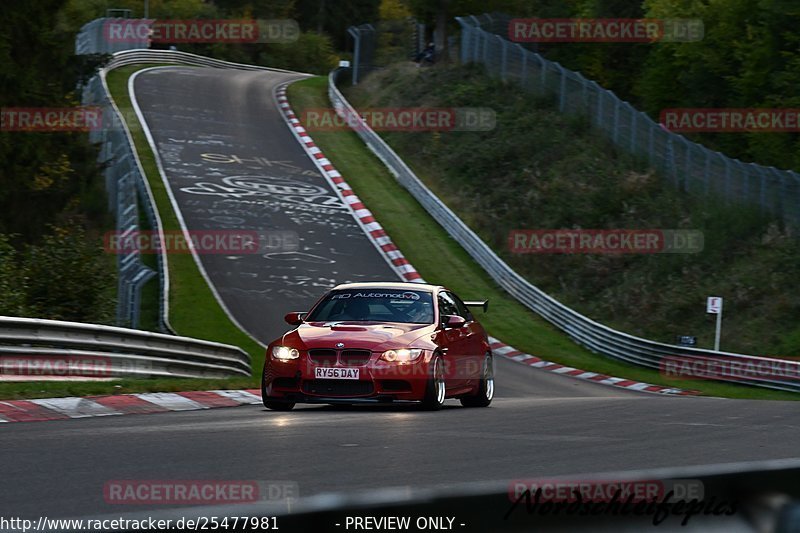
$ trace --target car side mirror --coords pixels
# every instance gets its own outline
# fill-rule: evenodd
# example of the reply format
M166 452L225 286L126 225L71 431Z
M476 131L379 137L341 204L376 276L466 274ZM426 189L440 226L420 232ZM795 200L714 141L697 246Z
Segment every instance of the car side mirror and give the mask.
M466 319L458 315L445 315L443 321L445 329L449 329L460 328L466 324Z
M291 325L296 326L301 324L305 318L307 314L306 312L291 312L285 315L284 319L287 323Z

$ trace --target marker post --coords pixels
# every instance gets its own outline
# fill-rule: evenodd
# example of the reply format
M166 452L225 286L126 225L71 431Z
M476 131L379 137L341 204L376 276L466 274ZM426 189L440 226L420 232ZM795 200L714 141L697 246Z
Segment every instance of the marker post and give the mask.
M721 332L722 311L723 305L723 298L719 297L707 297L707 313L717 315L716 324L716 328L714 350L719 351Z

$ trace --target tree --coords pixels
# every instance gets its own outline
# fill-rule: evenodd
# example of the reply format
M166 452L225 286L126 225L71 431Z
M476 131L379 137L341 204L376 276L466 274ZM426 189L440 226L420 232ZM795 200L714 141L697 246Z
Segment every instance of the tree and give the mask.
M7 236L0 234L0 315L21 316L26 314L25 298L26 290L26 282L18 262L18 255Z
M22 273L27 283L26 292L26 306L32 316L62 320L70 320L88 322L112 322L114 308L113 293L114 283L108 281L114 279L114 264L103 252L99 239L89 238L79 221L72 220L61 226L52 228L52 232L44 237L41 243L30 246L24 255Z
M662 108L676 107L722 108L727 107L796 107L800 102L797 91L800 74L800 6L790 0L758 0L755 6L753 0L710 0L706 3L692 3L687 6L675 0L645 0L646 15L653 18L694 17L702 19L705 26L704 40L691 43L656 43L632 87L642 106L653 116L657 116ZM784 133L753 133L749 134L705 134L697 140L729 155L782 168L800 168L798 152L799 135Z
M414 17L419 21L434 29L434 41L439 59L446 62L450 59L450 54L447 35L458 27L453 17L460 16L479 15L488 11L508 14L514 17L526 17L545 11L551 10L553 5L564 4L563 0L498 0L491 3L490 8L485 1L477 0L407 0L408 5Z

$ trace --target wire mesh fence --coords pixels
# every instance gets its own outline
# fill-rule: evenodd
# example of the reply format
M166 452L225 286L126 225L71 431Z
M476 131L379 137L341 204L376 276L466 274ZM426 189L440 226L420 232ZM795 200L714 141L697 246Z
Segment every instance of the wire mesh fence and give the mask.
M111 54L123 50L148 48L150 43L148 37L135 35L127 35L123 38L113 38L108 34L114 24L121 25L132 22L132 19L116 18L100 18L91 21L83 26L76 37L75 48L76 54ZM151 24L153 20L145 21L137 20L137 22L144 22Z
M82 104L100 107L102 111L102 127L90 132L90 140L100 145L98 162L104 166L105 184L109 199L109 207L116 217L116 236L135 235L140 231L140 208L144 208L144 214L151 229L157 228L156 216L146 191L144 179L134 155L125 127L110 100L99 72L83 87ZM140 326L140 316L142 288L156 273L143 262L139 251L134 249L123 249L118 252L117 259L118 266L117 325L135 328ZM134 42L114 43L105 37L104 30L107 22L115 19L96 19L83 27L76 39L76 54L96 54L116 52L123 49L147 48L147 43ZM164 282L162 257L157 255L157 265L160 281ZM167 331L168 327L162 322L161 329ZM164 317L163 308L159 313L159 317ZM164 305L163 300L159 298L160 306Z
M348 27L348 33L353 39L353 63L351 71L353 84L357 84L368 73L376 69L398 61L414 60L425 47L425 27L412 18L403 19L380 21L374 24L366 24Z
M116 219L116 236L136 235L140 230L140 204L143 208L151 228L156 228L154 213L145 193L143 179L121 120L117 115L107 96L99 75L91 79L84 89L83 104L97 106L102 109L103 124L102 129L90 132L90 140L101 145L98 161L104 166L106 187L109 197L109 206ZM118 275L117 325L139 328L142 286L157 273L145 265L138 250L132 249L123 249L117 255ZM160 272L162 265L159 257L158 267Z
M788 224L800 228L800 173L744 162L707 148L667 129L596 83L583 77L580 73L569 70L518 43L513 43L506 39L510 17L486 14L479 17L457 17L461 30L460 60L463 64L472 62L483 64L490 75L518 84L524 89L538 95L554 96L560 112L587 116L594 127L621 149L644 160L680 190L688 193L722 198L729 202L751 205L782 219Z

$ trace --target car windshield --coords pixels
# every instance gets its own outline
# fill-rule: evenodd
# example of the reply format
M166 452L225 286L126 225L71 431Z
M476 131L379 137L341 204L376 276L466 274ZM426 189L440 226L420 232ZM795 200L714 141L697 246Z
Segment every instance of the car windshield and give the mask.
M428 324L433 323L434 319L433 300L430 292L420 291L376 289L351 289L331 292L312 310L306 321L326 322L331 321L390 322Z

